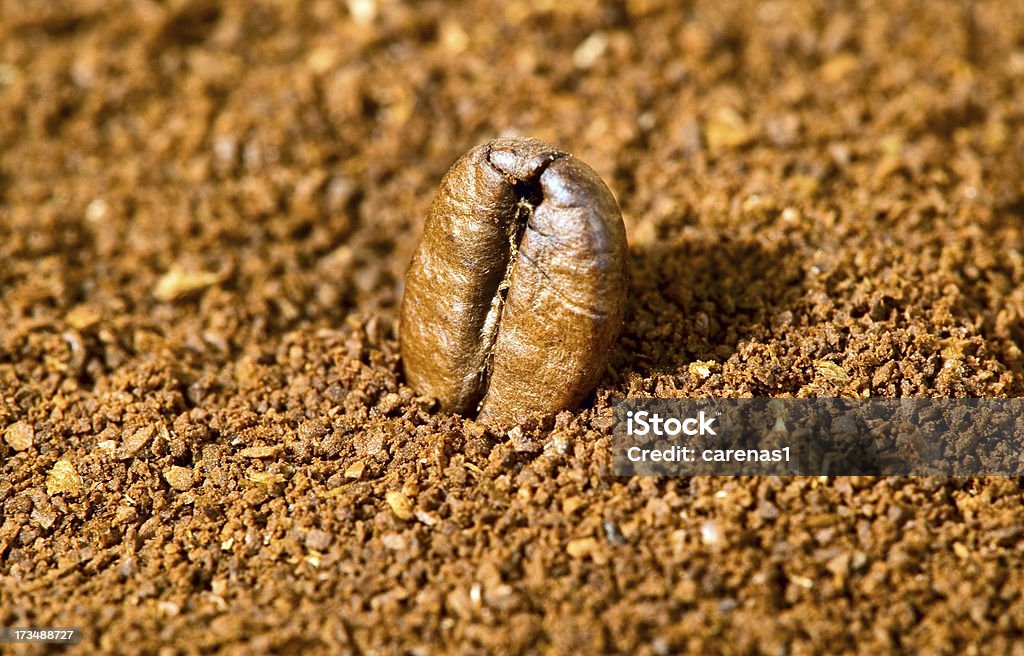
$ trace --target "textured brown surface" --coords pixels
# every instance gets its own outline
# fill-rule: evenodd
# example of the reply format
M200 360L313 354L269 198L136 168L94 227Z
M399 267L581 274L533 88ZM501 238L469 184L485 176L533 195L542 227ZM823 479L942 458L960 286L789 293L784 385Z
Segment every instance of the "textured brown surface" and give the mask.
M610 477L606 414L611 395L1020 395L1024 390L1024 95L1024 8L1016 2L758 3L477 3L309 2L24 2L0 4L0 624L74 624L86 629L86 652L255 652L304 648L321 653L591 651L807 654L826 652L1003 653L1019 648L1024 619L1020 482L1014 479L756 479L620 480ZM623 336L593 405L499 440L474 423L439 412L402 385L393 325L403 277L434 189L449 165L469 147L503 133L527 134L558 145L595 168L621 204L631 247L632 288Z
M547 144L531 138L497 138L474 148L456 162L443 179L426 219L422 238L405 279L399 336L405 379L420 394L439 400L441 410L462 413L500 431L521 423L548 418L563 410L574 410L597 386L622 325L628 282L628 250L620 211L610 191L589 166Z

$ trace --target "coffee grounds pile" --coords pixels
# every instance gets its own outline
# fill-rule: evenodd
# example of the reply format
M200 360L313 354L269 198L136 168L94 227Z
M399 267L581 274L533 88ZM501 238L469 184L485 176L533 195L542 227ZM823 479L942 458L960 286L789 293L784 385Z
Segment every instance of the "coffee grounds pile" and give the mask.
M848 3L631 0L594 3L209 0L13 0L0 6L0 626L70 626L84 630L78 653L571 653L604 651L799 654L831 652L993 653L1019 649L1024 625L1024 496L1018 479L862 478L617 478L610 473L610 400L622 396L1022 396L1024 381L1024 4L1002 0ZM537 137L571 152L596 169L619 199L630 241L632 284L625 328L599 390L583 408L502 434L442 411L403 383L395 327L403 277L436 185L453 160L476 144L504 133ZM50 653L40 644L14 653Z

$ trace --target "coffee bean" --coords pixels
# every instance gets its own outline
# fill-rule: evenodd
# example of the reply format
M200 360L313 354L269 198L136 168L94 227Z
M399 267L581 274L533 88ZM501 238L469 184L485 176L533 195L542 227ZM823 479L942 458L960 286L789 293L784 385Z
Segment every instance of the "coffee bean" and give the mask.
M495 428L504 429L535 415L548 415L577 406L596 387L622 323L628 280L628 253L624 227L617 203L599 176L585 163L543 142L525 138L499 138L475 147L456 162L444 177L428 214L422 238L407 275L401 314L401 350L406 378L420 393L437 398L444 410L470 415Z

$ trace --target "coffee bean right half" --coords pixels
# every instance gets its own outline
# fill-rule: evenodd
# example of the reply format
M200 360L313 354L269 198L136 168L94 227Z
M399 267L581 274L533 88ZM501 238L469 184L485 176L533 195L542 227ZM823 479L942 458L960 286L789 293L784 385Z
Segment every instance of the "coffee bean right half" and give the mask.
M438 398L445 410L478 416L478 420L501 430L533 416L547 415L577 406L597 385L622 322L628 283L628 248L618 204L597 174L583 162L543 142L525 138L499 138L471 149L448 171L429 210L421 242L408 272L401 312L401 350L407 381L421 393Z

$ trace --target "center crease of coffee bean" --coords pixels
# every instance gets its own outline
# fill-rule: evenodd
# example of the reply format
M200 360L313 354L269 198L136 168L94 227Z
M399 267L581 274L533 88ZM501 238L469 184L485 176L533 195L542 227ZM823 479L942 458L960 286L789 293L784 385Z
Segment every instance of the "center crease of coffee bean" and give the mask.
M540 179L549 165L565 155L557 154L550 157L531 172L531 179L523 180L510 175L495 164L488 153L487 161L512 187L517 200L514 219L507 225L508 245L507 262L504 275L496 290L487 316L481 329L481 341L485 354L482 368L478 374L480 398L475 408L478 412L486 396L493 364L493 353L507 296L519 257L519 247L535 210L544 201Z

